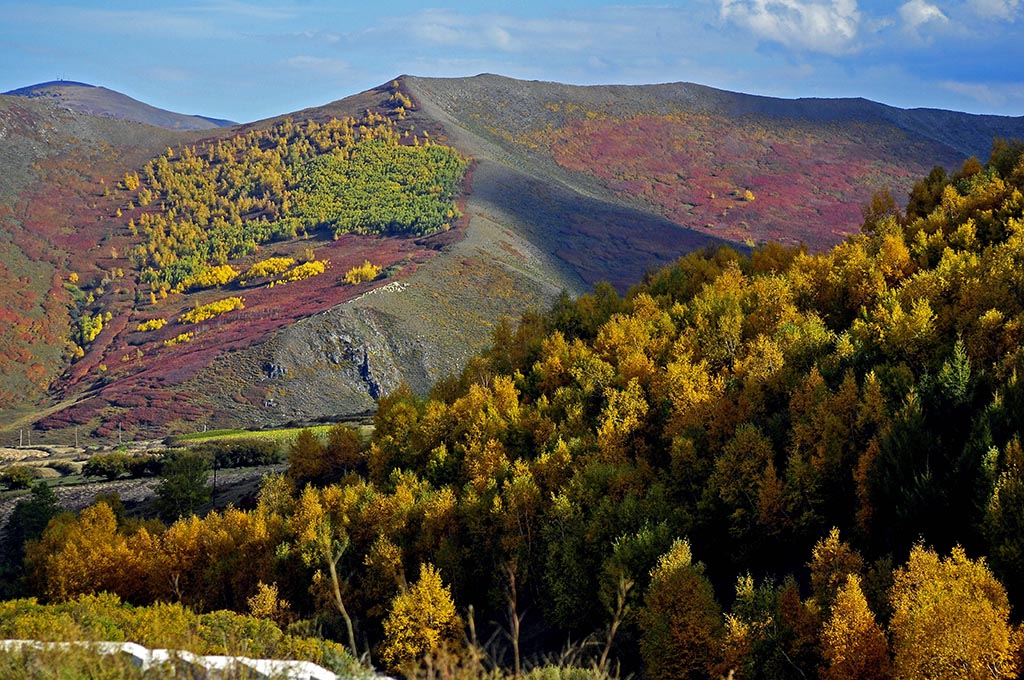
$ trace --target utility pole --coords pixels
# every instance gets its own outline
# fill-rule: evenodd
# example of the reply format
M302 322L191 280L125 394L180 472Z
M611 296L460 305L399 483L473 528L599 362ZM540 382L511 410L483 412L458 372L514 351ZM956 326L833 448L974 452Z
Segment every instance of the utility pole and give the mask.
M24 436L24 432L23 428L19 428L19 448L23 447Z

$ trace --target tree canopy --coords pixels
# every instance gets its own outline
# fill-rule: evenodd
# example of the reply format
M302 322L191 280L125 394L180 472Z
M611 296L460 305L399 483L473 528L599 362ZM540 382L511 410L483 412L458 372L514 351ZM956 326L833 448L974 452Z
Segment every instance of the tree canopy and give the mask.
M1024 533L1015 501L1021 494L1024 338L1024 161L999 146L990 164L969 163L953 175L934 173L913 190L913 211L901 212L884 199L866 213L865 230L824 254L768 244L746 256L727 248L694 253L647 277L622 298L607 286L495 328L491 347L425 397L401 387L379 400L371 441L363 444L341 430L327 446L307 436L296 446L291 477L267 481L256 508L183 518L161 530L122 525L101 509L55 520L28 553L37 593L57 600L106 587L144 603L167 595L168 582L195 606L244 608L262 584L275 583L295 612L326 617L335 631L396 665L433 650L435 637L414 616L412 593L430 584L431 602L459 615L472 605L482 621L527 621L527 648L540 656L565 639L600 635L629 669L667 678L666 658L689 674L734 672L736 678L888 677L890 655L896 677L956 677L957 663L1007 677L1014 673L1020 639L1008 612L1022 603L1020 567ZM91 568L116 558L141 576L114 582ZM616 599L614 584L636 583Z

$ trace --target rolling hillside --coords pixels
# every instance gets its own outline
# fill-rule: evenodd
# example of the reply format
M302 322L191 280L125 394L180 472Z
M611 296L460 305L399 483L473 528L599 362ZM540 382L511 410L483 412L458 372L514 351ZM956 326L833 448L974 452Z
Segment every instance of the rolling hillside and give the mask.
M75 428L91 437L156 436L208 426L265 425L360 414L374 408L375 398L406 382L420 393L459 367L486 342L500 317L546 307L564 290L575 295L604 280L624 291L651 270L705 245L730 241L741 248L769 239L824 249L859 228L861 207L877 189L889 187L899 199L935 164L954 168L971 154L986 156L993 136L1024 136L1024 119L972 116L947 112L898 110L861 100L771 100L685 84L635 87L577 87L482 76L466 79L405 78L331 104L236 128L161 132L129 122L79 113L53 97L0 97L0 158L11 171L0 181L0 277L15 294L1 304L9 322L0 332L0 408L9 437L30 423L52 441L67 441ZM279 285L239 279L193 289L186 275L161 279L163 251L142 226L175 199L150 188L146 168L194 166L227 178L226 154L263 159L272 147L294 180L233 188L239 229L277 229L282 210L304 215L303 160L285 149L316 148L324 130L349 117L356 138L377 125L387 128L399 147L451 146L471 165L454 198L460 214L435 233L337 233L322 228L283 233L226 255L228 264L239 272L267 259L330 263L323 274ZM193 324L180 321L190 309L237 296L244 309ZM377 280L346 284L345 273L366 260L382 268ZM198 213L226 209L223 196Z
M177 113L157 108L110 89L72 81L51 81L8 91L4 95L46 99L73 111L86 114L136 122L173 130L206 130L237 125L232 121Z

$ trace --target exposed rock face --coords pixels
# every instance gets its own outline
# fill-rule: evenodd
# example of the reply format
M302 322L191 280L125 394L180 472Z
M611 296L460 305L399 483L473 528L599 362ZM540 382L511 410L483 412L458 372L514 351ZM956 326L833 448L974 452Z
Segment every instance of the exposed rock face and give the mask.
M303 321L284 331L267 343L266 351L272 358L266 380L274 386L274 407L283 409L282 418L288 414L297 419L313 419L329 414L353 415L371 410L376 399L394 389L404 380L420 390L429 389L430 376L426 375L423 347L392 330L398 323L374 308L353 305L343 305Z

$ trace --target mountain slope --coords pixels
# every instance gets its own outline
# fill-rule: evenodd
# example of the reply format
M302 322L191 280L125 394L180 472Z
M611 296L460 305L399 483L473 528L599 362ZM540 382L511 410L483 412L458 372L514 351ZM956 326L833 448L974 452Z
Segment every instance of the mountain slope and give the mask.
M113 185L126 168L136 167L165 147L195 141L194 133L167 131L71 111L45 100L0 96L0 239L0 317L0 407L7 416L49 401L46 393L65 367L73 300L65 285L72 272L83 280L102 280L105 274L103 259L117 243L110 219L116 208L104 194L106 183Z
M860 209L877 189L889 188L899 197L934 165L957 166L970 154L986 158L994 137L1024 137L1024 119L927 110L902 110L863 100L779 99L732 93L689 83L643 86L571 86L554 83L518 81L491 74L462 79L406 78L410 90L423 105L489 148L504 163L591 196L609 199L665 217L673 223L736 242L756 243L766 240L808 244L812 249L824 249L860 227Z
M172 130L206 130L237 125L231 121L177 113L157 108L110 89L71 81L51 81L8 91L4 95L49 99L71 110L86 114L137 122Z
M0 153L17 170L0 179L0 219L4 219L0 275L18 295L3 302L8 362L0 368L0 405L9 429L34 422L54 439L69 440L73 427L102 439L118 431L154 436L208 426L264 425L357 415L375 408L375 399L405 382L422 394L484 346L499 318L546 307L564 290L575 295L604 280L624 291L650 271L707 244L731 243L742 249L767 238L824 248L859 228L861 207L876 189L891 187L899 197L935 164L956 167L990 135L1024 136L1022 119L894 110L863 100L771 100L684 84L635 87L578 87L483 76L465 79L404 78L330 104L235 128L158 134L134 123L78 114L47 98L0 97ZM156 289L134 254L148 246L141 220L170 198L149 195L145 166L171 147L161 163L209 165L274 129L306 129L283 143L299 149L345 118L389 122L406 143L451 145L473 162L457 199L462 215L447 231L427 236L344 234L336 238L324 229L258 245L259 251L228 258L239 272L269 256L331 263L324 275L277 286L239 281L179 292ZM256 225L282 208L282 186L269 178L241 192L240 224ZM244 299L244 309L193 326L179 320L190 309L231 297ZM343 275L366 259L388 271L385 277L353 286ZM127 190L125 179L142 176L142 188ZM136 329L153 320L166 325L145 333Z

